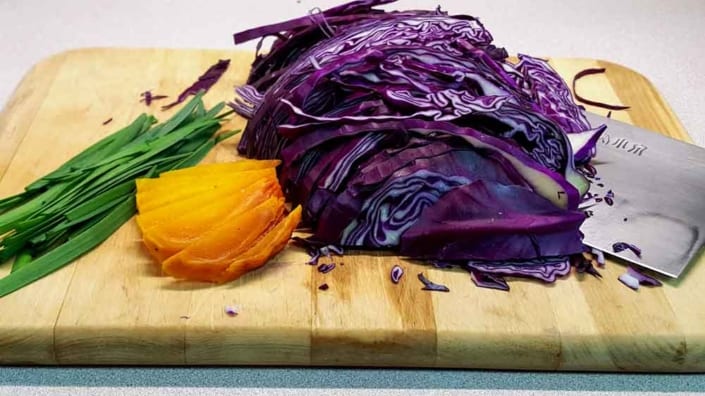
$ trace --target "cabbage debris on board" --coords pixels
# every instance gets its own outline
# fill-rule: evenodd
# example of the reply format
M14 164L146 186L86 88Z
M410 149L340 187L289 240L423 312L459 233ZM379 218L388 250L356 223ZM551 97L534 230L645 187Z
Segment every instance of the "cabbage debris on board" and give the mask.
M579 228L586 216L578 207L589 188L589 162L595 153L595 145L606 126L590 124L560 76L542 59L520 54L517 63L508 62L507 51L494 45L490 32L474 17L440 11L385 11L374 7L394 0L359 0L281 23L256 28L233 35L236 42L275 37L269 53L257 54L246 84L236 88L237 97L230 106L249 121L238 147L241 155L262 159L281 158L280 179L288 199L304 207L304 221L313 231L312 241L360 249L392 249L407 257L441 262L468 270L477 284L507 290L503 276L524 276L551 282L570 271L570 257L584 252Z

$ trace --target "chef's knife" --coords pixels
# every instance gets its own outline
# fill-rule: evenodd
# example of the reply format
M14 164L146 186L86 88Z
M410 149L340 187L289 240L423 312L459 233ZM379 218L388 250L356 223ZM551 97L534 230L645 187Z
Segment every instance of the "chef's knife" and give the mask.
M592 125L606 124L607 128L597 146L597 153L592 163L597 170L597 179L592 180L590 191L604 198L610 189L614 195L611 207L603 200L590 207L591 214L580 229L585 235L583 243L638 265L668 276L677 278L694 258L699 255L705 240L705 149L618 121L588 113L588 118ZM626 242L641 248L641 258L628 249L617 253L613 252L614 242Z

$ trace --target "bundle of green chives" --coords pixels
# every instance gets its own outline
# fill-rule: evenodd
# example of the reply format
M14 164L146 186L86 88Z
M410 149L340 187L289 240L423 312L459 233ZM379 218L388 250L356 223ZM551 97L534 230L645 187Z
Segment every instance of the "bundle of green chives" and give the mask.
M152 116L142 114L128 126L103 139L74 157L57 169L28 185L22 193L0 200L0 266L15 257L11 273L0 280L0 297L7 295L57 270L98 246L136 213L135 198L135 179L157 175L165 171L192 166L201 161L215 144L236 132L218 134L223 119L228 113L220 114L224 107L223 102L208 110L203 106L202 93L197 95L169 120L161 124Z

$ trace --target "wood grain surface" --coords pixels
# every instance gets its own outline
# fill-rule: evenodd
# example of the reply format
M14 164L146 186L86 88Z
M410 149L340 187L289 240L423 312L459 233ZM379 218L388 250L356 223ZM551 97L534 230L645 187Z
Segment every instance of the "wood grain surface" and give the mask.
M0 364L21 364L314 365L493 368L537 370L575 370L705 372L705 266L700 259L679 281L667 280L662 288L642 288L635 293L616 280L626 267L609 261L601 279L574 274L551 285L512 278L510 294L475 287L465 272L441 270L386 254L348 254L335 260L338 268L326 275L303 263L308 259L304 251L291 246L265 267L225 286L181 281L162 276L141 245L139 231L132 220L97 249L56 273L0 300ZM233 59L227 74L205 97L208 106L233 97L233 86L244 81L253 54L222 50L110 49L82 49L59 54L36 65L27 75L0 116L0 197L13 194L94 142L131 121L142 112L149 112L164 120L176 109L162 113L157 102L148 107L138 101L142 91L175 96L218 59ZM583 78L577 86L583 96L631 106L631 110L614 112L612 117L685 140L689 139L678 120L646 78L620 65L589 59L551 59L551 63L566 80L585 67L605 67L608 73ZM236 138L219 145L205 161L214 162L234 159ZM450 293L423 292L415 276L420 272L452 289ZM399 286L389 282L389 270L397 263L407 272ZM240 314L230 318L223 309L230 304L240 307ZM234 119L228 127L243 127L243 119ZM0 266L0 277L9 272L10 265ZM327 291L317 289L323 283L330 285ZM606 111L587 107L599 114Z

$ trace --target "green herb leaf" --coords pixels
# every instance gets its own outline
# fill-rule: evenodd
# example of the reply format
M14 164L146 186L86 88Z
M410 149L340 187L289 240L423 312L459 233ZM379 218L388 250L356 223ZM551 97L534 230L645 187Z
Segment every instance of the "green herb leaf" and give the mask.
M32 257L31 253L27 250L20 252L16 257L12 267L11 272L14 272L18 270L24 266L32 261Z

